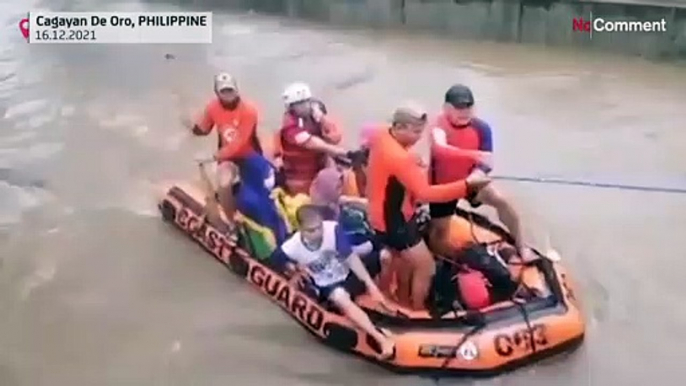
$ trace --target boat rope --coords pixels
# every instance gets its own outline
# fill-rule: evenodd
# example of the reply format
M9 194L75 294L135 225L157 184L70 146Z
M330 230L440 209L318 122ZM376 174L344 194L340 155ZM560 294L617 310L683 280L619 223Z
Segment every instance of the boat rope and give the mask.
M460 338L455 346L454 352L446 358L441 366L441 370L445 370L453 359L457 358L460 347L465 344L468 339L476 334L488 325L483 320L483 318L481 318L480 322L469 330L463 335ZM483 316L479 313L478 314L479 316ZM438 381L438 378L435 380Z
M658 186L636 185L602 182L598 182L579 180L573 180L551 177L531 177L517 176L493 175L491 179L498 180L520 182L525 182L547 184L578 186L582 186L598 188L603 188L638 191L649 192L671 193L678 194L686 194L686 188L682 188Z
M534 330L529 317L529 313L523 300L513 297L512 302L517 306L521 313L527 328L528 332L528 336L532 352L535 354L537 350L534 335Z
M515 291L514 295L510 299L520 311L527 327L529 333L528 335L533 353L536 353L536 346L534 336L534 330L531 324L528 311L526 308L525 300L516 297L518 291ZM497 244L496 242L486 243L480 242L476 234L475 229L474 213L468 210L468 218L470 225L470 230L473 240L478 244L483 244L488 245ZM523 270L527 263L523 261L517 264L523 266L517 278L517 287L526 290L529 296L533 291L523 280ZM511 262L505 262L496 250L494 258L507 267L508 264L516 265Z

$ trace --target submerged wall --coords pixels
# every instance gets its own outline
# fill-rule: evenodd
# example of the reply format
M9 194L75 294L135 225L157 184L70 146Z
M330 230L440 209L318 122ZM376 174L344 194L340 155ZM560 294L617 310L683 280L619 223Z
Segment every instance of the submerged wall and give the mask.
M381 28L402 28L434 31L445 35L463 38L563 46L574 46L643 56L653 59L686 59L686 0L617 0L613 2L606 0L589 1L585 0L227 0L231 5L260 12L279 14L337 24ZM641 21L666 19L667 32L636 32L594 33L592 39L589 33L572 31L573 18L582 17L588 20L591 15L609 20L630 20Z

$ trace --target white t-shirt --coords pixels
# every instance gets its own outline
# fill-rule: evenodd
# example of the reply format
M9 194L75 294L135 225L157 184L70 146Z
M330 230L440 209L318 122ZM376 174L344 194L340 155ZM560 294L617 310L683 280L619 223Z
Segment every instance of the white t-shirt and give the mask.
M281 249L288 258L299 265L306 267L315 283L318 287L323 287L338 283L346 279L350 272L350 270L345 260L352 252L351 248L345 236L342 231L338 230L338 224L334 221L323 221L323 240L321 246L316 250L311 250L303 244L300 232L297 232L282 244Z

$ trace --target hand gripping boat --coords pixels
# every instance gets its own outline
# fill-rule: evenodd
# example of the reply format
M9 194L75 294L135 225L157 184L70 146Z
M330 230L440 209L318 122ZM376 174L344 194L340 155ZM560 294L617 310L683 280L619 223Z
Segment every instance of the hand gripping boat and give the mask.
M345 318L318 301L270 267L268 262L255 257L244 227L240 225L226 235L209 225L200 226L205 197L201 188L187 184L177 184L168 189L159 204L163 219L179 228L208 251L218 260L278 305L302 326L326 344L338 349L351 352L399 372L429 372L433 374L483 376L495 375L577 347L583 341L585 326L573 285L558 257L543 258L530 265L511 267L519 272L522 282L529 286L541 288L547 294L525 301L503 301L478 311L453 310L442 315L431 314L426 311L413 311L399 307L393 312L378 307L364 295L356 300L368 313L377 326L392 331L396 344L396 355L391 361L379 361L378 348L372 339L356 328ZM450 237L458 239L466 234L478 235L480 241L512 240L507 233L484 218L470 212L458 211L451 224Z

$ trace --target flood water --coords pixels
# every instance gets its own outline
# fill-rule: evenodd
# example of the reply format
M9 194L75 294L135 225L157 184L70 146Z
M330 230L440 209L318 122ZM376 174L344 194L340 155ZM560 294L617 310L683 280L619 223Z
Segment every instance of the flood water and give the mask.
M307 81L345 125L346 144L353 145L362 122L386 120L397 102L412 98L438 110L444 90L454 82L468 83L475 91L480 115L495 127L496 171L502 175L551 176L686 186L686 69L638 60L521 46L436 40L430 37L336 29L258 16L215 13L214 45L208 46L28 46L16 29L28 6L35 10L175 10L172 6L123 4L113 7L25 2L23 6L1 3L0 104L0 224L0 384L4 386L33 385L431 385L436 381L394 374L320 345L269 301L247 287L180 234L158 220L153 194L156 184L173 179L195 179L193 157L214 150L214 137L200 139L187 135L179 123L180 115L198 108L211 96L212 75L221 69L235 74L245 95L259 104L264 117L259 129L264 135L277 127L281 111L280 92L289 81ZM686 195L499 182L498 186L515 200L526 219L532 237L552 240L577 278L589 321L586 342L578 352L490 380L441 380L439 384L510 385L514 386L643 384L678 385L684 375L682 346L686 340L686 237Z

